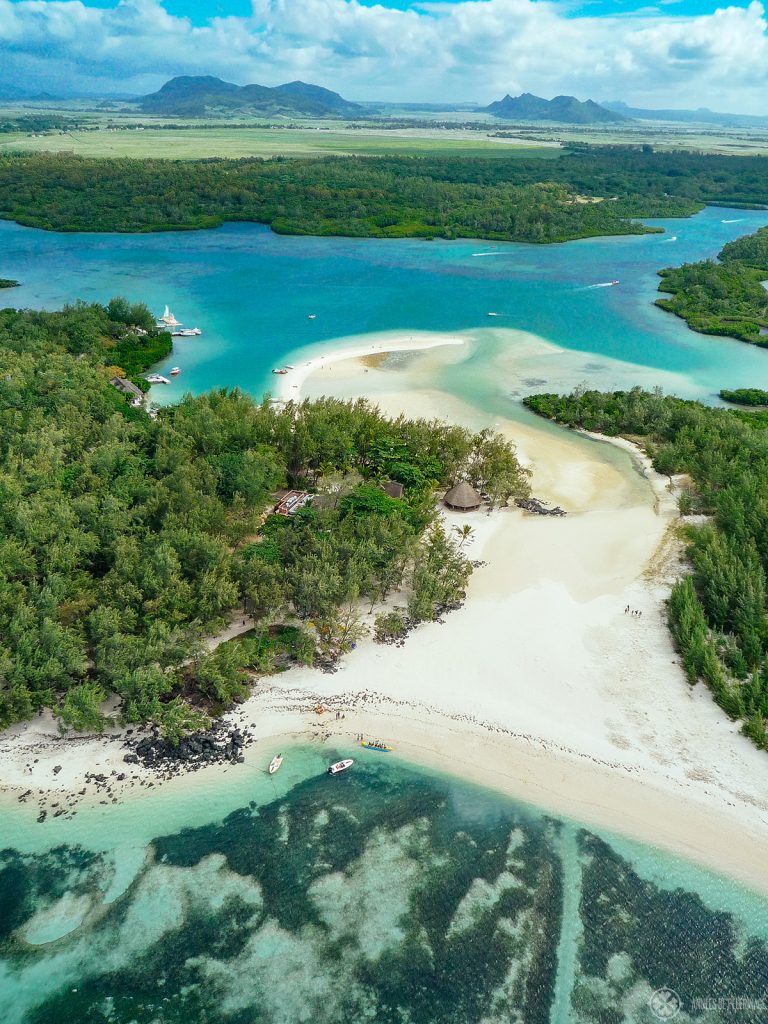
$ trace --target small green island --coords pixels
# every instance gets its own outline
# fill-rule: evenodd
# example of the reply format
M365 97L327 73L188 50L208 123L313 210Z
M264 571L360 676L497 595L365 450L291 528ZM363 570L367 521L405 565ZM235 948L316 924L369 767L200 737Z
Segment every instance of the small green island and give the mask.
M768 293L762 283L768 278L768 228L761 228L755 233L726 244L719 254L719 262L708 260L660 271L661 281L659 289L672 297L657 299L657 305L685 320L690 328L701 333L729 336L758 345L768 345Z
M12 279L8 279L0 278L0 289L6 289L13 288L19 286L19 282Z
M719 392L720 398L729 403L738 405L756 407L768 407L768 391L762 389L752 388L730 390L724 389Z

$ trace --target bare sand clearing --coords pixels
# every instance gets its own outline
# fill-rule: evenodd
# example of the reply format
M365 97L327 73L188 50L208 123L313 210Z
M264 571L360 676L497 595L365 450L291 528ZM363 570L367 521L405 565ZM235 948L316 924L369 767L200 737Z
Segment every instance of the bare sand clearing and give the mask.
M608 444L541 424L516 422L488 414L430 386L444 368L469 357L453 337L403 335L350 346L306 362L282 379L281 397L369 395L390 413L447 418L475 427L491 425L517 442L522 457L532 465L534 494L569 510L567 518L541 518L510 509L493 513L445 514L448 526L470 523L476 532L467 554L486 563L473 575L466 605L444 623L422 625L402 648L363 643L332 676L305 669L267 680L236 714L261 738L247 753L250 764L266 764L276 748L318 736L352 743L359 732L385 738L410 760L462 775L547 809L678 852L768 893L765 857L768 829L764 757L740 735L701 686L688 687L666 629L664 601L679 567L678 517L670 480L656 475L646 458L625 441ZM89 738L52 744L53 723L41 720L9 732L0 742L0 774L6 786L72 790L86 771L126 771L117 743ZM213 784L221 768L168 781L170 788ZM366 357L386 351L402 352L416 345L420 350L395 365ZM332 710L320 718L311 711L319 699ZM124 788L146 774L133 768ZM498 374L515 372L507 355ZM624 614L628 605L643 616Z

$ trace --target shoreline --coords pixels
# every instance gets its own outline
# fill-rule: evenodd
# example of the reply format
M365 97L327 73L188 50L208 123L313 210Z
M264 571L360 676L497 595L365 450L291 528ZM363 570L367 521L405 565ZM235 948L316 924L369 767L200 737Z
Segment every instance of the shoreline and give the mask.
M250 727L254 736L243 770L253 771L256 757L267 765L278 739L301 743L322 735L350 745L358 732L387 738L398 755L425 767L461 777L540 808L679 855L768 895L764 865L768 834L768 805L762 784L766 761L716 706L702 684L691 688L684 678L666 626L664 602L679 569L680 542L671 537L678 514L670 481L653 470L649 458L628 440L540 429L483 413L454 396L431 388L435 367L451 357L444 346L464 344L462 339L420 334L328 351L304 362L285 383L300 401L304 394L366 395L387 413L476 423L479 418L516 440L533 470L536 495L567 507L568 517L547 521L511 508L493 513L444 513L447 525L470 524L475 532L469 557L485 563L472 577L466 605L442 624L422 624L401 648L365 641L330 675L303 668L263 680L226 721ZM59 799L82 785L82 771L127 773L120 800L150 784L152 773L124 765L118 738L58 740L36 722L0 737L3 804L26 787ZM156 783L171 795L192 787L214 788L223 778L219 765ZM421 353L403 368L362 359L385 351ZM21 761L25 731L31 744L39 736L38 765L26 776ZM317 701L346 714L343 724L311 713ZM627 605L643 610L641 620L621 613ZM89 806L99 794L87 792L81 800ZM63 769L51 777L58 756Z
M389 331L375 336L379 341L362 343L353 335L349 340L353 343L346 347L332 349L302 360L299 365L282 364L288 369L286 374L277 375L278 382L275 388L275 401L286 402L292 399L301 399L301 391L308 378L347 360L383 356L398 352L424 351L445 346L460 346L466 344L466 339L455 335L445 335L414 331L409 334L408 338L398 338ZM299 391L298 395L293 394L294 389Z

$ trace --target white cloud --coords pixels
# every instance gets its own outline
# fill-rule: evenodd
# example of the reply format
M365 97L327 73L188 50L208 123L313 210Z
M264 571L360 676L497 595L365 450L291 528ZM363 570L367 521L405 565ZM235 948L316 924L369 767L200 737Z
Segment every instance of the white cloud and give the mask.
M39 87L148 91L175 74L214 74L242 83L253 81L272 84L298 77L334 88L351 98L490 101L508 91L528 90L550 96L561 91L598 99L618 98L646 105L708 106L763 113L768 72L768 45L765 9L760 2L723 8L708 16L680 17L672 10L614 17L564 17L561 7L546 0L466 0L449 5L426 2L408 12L360 5L356 0L254 0L250 18L214 18L202 27L169 15L158 0L122 0L114 10L90 8L79 0L0 0L0 80L28 85L31 74Z

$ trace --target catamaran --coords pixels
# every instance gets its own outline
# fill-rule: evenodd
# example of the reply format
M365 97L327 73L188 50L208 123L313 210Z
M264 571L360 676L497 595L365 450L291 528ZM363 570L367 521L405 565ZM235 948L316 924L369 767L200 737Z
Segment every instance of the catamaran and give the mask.
M172 327L179 327L181 324L170 311L168 305L166 305L163 316L159 318L157 322L159 326Z
M335 775L343 772L349 769L354 763L354 759L344 759L331 765L330 765L327 771L329 775Z
M283 761L283 756L281 752L273 757L269 764L268 769L268 773L271 775L278 771Z

